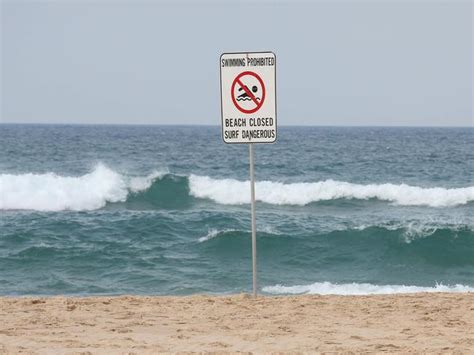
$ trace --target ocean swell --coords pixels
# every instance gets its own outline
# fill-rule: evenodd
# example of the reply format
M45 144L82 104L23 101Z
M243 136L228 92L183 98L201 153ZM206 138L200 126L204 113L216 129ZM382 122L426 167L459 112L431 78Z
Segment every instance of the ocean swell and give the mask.
M170 174L166 171L155 171L149 175L138 177L121 174L102 164L98 164L90 173L78 177L58 175L54 173L38 174L0 174L0 210L34 210L38 211L85 210L93 210L103 208L107 203L128 202L138 203L142 201L149 204L165 208L179 207L176 201L188 198L207 199L219 204L234 205L249 203L250 197L249 182L232 179L216 179L206 176L190 175L189 177ZM295 205L302 206L320 201L343 199L357 199L361 200L376 199L406 206L414 205L436 207L449 207L466 204L474 200L474 186L459 188L445 188L441 187L427 188L402 184L370 184L366 185L330 180L316 182L283 184L279 182L261 181L256 183L256 197L258 201L276 205Z

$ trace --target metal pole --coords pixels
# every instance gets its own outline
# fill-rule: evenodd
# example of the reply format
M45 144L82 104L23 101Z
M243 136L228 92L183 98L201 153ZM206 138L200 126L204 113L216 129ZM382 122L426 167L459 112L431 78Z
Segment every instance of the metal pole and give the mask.
M249 151L250 173L251 199L251 215L252 237L252 258L253 280L253 296L256 297L257 295L257 279L256 246L256 221L255 190L254 167L254 154L253 143L249 143Z

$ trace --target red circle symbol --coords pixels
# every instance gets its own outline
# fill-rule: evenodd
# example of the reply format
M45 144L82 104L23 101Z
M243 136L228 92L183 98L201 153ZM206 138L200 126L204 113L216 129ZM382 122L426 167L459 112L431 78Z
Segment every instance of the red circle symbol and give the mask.
M244 113L249 114L253 113L259 110L262 106L265 99L265 86L263 81L260 76L255 73L251 71L246 71L239 74L234 80L231 87L231 97L234 104L236 108L240 111ZM261 98L257 98L253 92L242 82L241 78L246 76L250 76L256 78L261 87L262 91ZM236 84L240 87L238 90L243 90L244 92L241 96L243 95L250 100L255 104L255 108L245 108L239 105L238 101L235 96ZM256 86L252 87L256 89Z

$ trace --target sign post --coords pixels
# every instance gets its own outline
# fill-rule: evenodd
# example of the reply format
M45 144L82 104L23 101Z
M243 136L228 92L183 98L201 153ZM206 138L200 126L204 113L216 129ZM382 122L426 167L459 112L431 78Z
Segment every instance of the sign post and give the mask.
M253 287L253 295L257 296L257 283L256 216L255 193L254 162L254 143L272 143L276 141L277 135L276 112L276 58L273 52L245 52L243 53L225 53L220 56L220 64L221 107L222 125L222 138L226 144L249 144L251 214Z
M256 244L256 212L255 189L254 166L254 154L253 143L249 143L249 160L250 170L251 204L251 216L252 250L252 262L253 278L252 276L253 284L253 296L257 296L257 265L256 261L257 257Z

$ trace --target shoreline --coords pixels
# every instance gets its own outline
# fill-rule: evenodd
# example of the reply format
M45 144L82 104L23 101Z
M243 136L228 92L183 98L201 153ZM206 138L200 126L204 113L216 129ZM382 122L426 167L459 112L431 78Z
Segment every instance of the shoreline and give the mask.
M466 353L474 349L474 293L420 293L385 295L349 296L332 295L264 296L252 297L246 294L223 296L194 295L190 296L90 296L86 297L58 296L36 297L30 296L0 297L0 354L17 353L125 353L188 352L192 351L213 352L345 352L421 352L436 353L455 352Z

